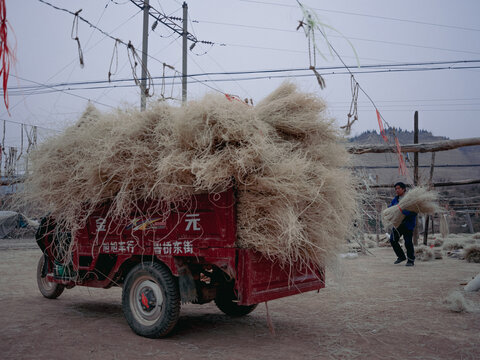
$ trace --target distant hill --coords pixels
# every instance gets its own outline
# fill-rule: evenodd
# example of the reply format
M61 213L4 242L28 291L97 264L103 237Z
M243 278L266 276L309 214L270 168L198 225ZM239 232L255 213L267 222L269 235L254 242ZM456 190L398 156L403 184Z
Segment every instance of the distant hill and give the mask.
M371 178L376 179L377 174L380 183L388 183L397 181L402 179L397 169L393 168L373 169L364 167L381 166L398 166L398 162L397 155L392 153L384 154L365 154L353 156L354 166L365 175ZM437 152L435 156L435 165L467 165L480 164L480 146L472 146L452 150ZM480 167L435 167L433 181L460 180L474 178L480 178ZM369 130L349 139L349 143L364 144L379 144L384 143L382 136L374 130ZM412 144L414 141L414 132L400 129L388 129L387 136L389 141L393 141L393 131L399 140L400 144ZM419 166L425 166L419 169L420 180L426 181L429 176L432 153L419 153ZM419 130L419 143L424 143L448 140L447 137L433 135L430 131L424 130ZM411 168L410 172L413 177L413 153L407 153L406 160L407 167Z
M384 141L380 134L374 130L370 130L364 132L357 136L350 138L349 141L354 143L363 144L371 144L384 143ZM400 129L390 129L386 132L388 139L393 139L394 131L399 140L400 144L409 144L414 142L414 132ZM444 140L448 140L449 138L441 136L434 136L430 131L424 130L419 130L419 142L432 142Z

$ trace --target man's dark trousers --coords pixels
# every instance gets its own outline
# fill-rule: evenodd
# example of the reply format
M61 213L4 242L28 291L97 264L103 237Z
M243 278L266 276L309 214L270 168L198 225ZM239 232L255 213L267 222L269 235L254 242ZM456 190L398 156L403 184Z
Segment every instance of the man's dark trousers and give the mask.
M400 236L404 235L403 236L405 244L405 247L407 251L407 259L413 262L415 258L414 252L413 239L413 230L407 229L403 223L397 228L393 228L390 237L390 242L395 253L399 259L406 259L405 254L399 243Z

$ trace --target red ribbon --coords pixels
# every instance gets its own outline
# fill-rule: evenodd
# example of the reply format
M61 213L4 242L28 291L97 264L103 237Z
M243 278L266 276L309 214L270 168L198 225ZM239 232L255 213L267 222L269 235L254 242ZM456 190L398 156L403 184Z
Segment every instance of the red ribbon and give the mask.
M9 48L7 42L7 27L8 23L6 17L6 11L5 0L0 0L0 61L1 65L0 72L0 77L4 76L2 80L4 102L8 112L9 102L7 88L9 74L11 62L14 60L14 55Z
M397 137L395 137L395 140L398 158L399 164L399 173L404 176L407 174L407 170L405 162L402 154L400 145Z
M226 98L230 101L236 100L237 101L242 103L246 105L247 105L249 104L241 100L238 96L229 94L224 93L226 94L224 94Z
M384 129L383 124L380 113L379 113L378 109L376 109L376 113L379 126L380 130L380 133L383 138L385 142L388 142L388 138L386 137L386 133Z

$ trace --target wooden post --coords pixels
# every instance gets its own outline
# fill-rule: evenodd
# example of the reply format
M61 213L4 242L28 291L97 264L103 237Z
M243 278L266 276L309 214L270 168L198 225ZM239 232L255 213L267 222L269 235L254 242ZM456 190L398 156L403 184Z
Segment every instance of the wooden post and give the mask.
M432 230L433 228L433 218L431 215L427 215L426 218L424 230L424 236L423 245L427 245L428 238L428 234L429 220L431 216L432 218ZM430 171L429 183L429 187L430 189L433 185L433 176L435 160L435 152L432 152L431 164ZM433 234L433 229L432 232Z
M473 225L470 216L471 215L467 212L465 215L466 220L469 230L469 231L472 235L474 232ZM462 200L463 204L467 204L466 203L465 199Z
M419 177L418 176L418 152L414 152L414 185L417 186L418 184ZM418 126L418 111L415 111L414 116L414 144L418 144L418 131L419 133Z
M469 231L472 235L474 232L473 225L471 220L470 213L467 212L465 215L467 221L468 229L469 227Z
M429 183L429 187L431 187L433 182L433 175L435 163L435 152L432 152L431 163L430 172Z
M379 216L381 209L381 205L379 201L377 200L376 199L375 205L375 209L376 217L375 221L376 225L376 243L378 248L380 238L379 233L380 235L380 216ZM379 177L377 174L376 176L376 181L377 185L379 181Z
M427 245L428 236L428 232L429 224L430 215L426 215L426 217L424 229L424 235L423 244L426 245Z
M376 201L375 207L376 209L376 240L377 246L379 245L380 237L380 219L381 205L379 201Z
M414 186L418 186L419 179L418 172L418 152L414 152ZM418 144L418 111L415 111L414 116L414 144ZM413 242L415 246L418 245L419 229L417 225L414 230L413 237Z

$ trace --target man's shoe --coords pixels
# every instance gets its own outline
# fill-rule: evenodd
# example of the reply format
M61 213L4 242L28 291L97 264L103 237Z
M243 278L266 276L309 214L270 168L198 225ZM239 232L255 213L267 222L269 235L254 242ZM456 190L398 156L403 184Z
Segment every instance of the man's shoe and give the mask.
M398 264L406 260L405 258L401 259L403 258L397 258L397 259L394 263L394 264Z
M411 261L407 261L406 266L414 266L414 262Z

